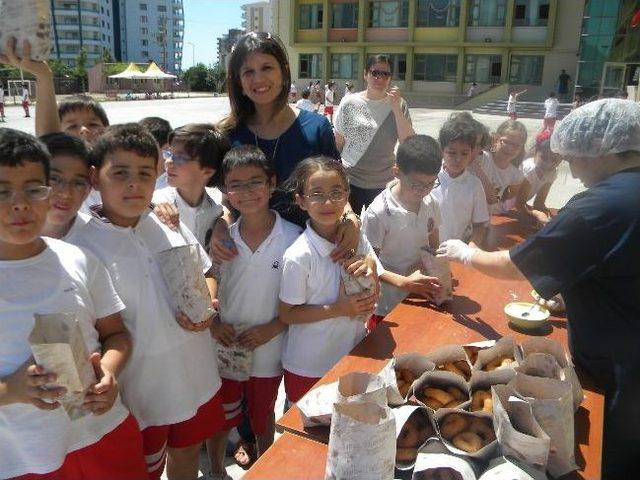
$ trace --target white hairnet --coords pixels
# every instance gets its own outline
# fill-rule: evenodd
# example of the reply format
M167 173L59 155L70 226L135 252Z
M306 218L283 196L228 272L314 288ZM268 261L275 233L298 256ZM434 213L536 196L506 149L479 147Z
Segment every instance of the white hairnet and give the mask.
M563 155L579 157L599 157L633 150L640 151L640 106L631 100L613 99L604 99L589 103L573 111L568 115L556 126L551 138L551 148L553 152Z

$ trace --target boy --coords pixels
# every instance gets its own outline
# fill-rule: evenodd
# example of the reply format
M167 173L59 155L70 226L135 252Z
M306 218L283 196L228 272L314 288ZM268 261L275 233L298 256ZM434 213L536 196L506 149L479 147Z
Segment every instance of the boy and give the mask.
M91 220L89 215L78 211L91 191L89 153L84 142L79 138L63 133L51 133L40 138L51 154L51 170L50 185L52 189L50 200L50 207L42 234L49 237L58 238L70 243L74 243L75 234Z
M211 188L215 174L219 171L224 154L229 150L230 146L226 137L215 125L205 124L188 124L175 130L169 134L168 141L170 149L165 151L167 177L169 186L154 193L153 200L162 211L165 203L177 208L179 218L195 235L199 243L207 249L214 222L223 212L221 191Z
M440 208L441 222L439 232L440 240L455 239L470 240L477 244L482 244L486 229L485 224L490 220L484 191L480 180L468 171L467 167L473 159L473 155L477 140L477 131L470 123L453 118L446 121L439 133L439 141L443 151L443 166L438 176L439 186L433 190L432 194Z
M512 88L509 92L508 100L506 110L508 116L513 120L517 120L517 101L519 96L523 94L527 91L526 89L519 92Z
M313 112L318 112L318 106L311 102L310 97L311 93L309 89L305 89L302 93L301 98L295 105L299 110L305 110Z
M545 113L543 121L543 130L549 130L551 133L555 127L555 124L557 120L557 111L559 106L559 102L554 91L550 91L548 97L544 102L545 108Z
M91 144L96 141L109 125L109 120L102 106L95 100L91 96L80 94L68 98L62 101L58 106L58 113L60 120L61 131L81 138Z
M4 87L1 81L0 83L0 122L4 123L6 121L5 118L5 107L4 102L5 104L5 96Z
M168 475L170 479L196 478L198 469L198 453L201 442L221 429L224 417L219 391L220 383L212 341L208 332L209 320L196 325L181 312L174 313L165 283L155 257L158 252L174 247L198 243L192 234L184 225L176 232L163 225L149 208L154 188L158 146L152 136L138 124L125 124L109 128L95 144L92 153L92 183L101 194L103 203L92 208L93 215L89 223L78 232L76 241L103 259L111 274L114 284L126 307L123 318L133 337L135 347L131 360L121 375L123 399L138 420L142 429L145 456L150 479L158 479L163 471L165 457L168 452ZM202 272L208 272L212 266L205 252L200 249Z
M30 116L30 108L29 110L30 102L30 94L29 90L28 85L27 83L23 83L22 88L22 106L25 112L25 118L31 117Z
M422 275L419 268L420 260L420 248L424 246L435 248L439 245L438 227L440 222L439 208L430 193L437 181L442 155L437 142L432 138L425 135L415 135L407 138L397 149L397 164L392 168L395 178L374 200L364 213L363 224L366 235L384 267L384 271L380 276L382 292L375 315L384 318L409 292L429 298L438 288L437 278Z
M137 423L120 401L116 379L126 363L132 348L131 338L124 326L120 313L124 308L103 265L93 254L58 240L40 237L49 206L49 159L45 147L32 136L14 130L0 129L0 301L3 307L0 311L0 478L47 476L64 479L138 479L146 477L146 470L142 450L142 440ZM56 374L34 364L28 337L34 325L34 313L51 314L64 312L75 314L91 358L98 380L88 391L84 405L91 413L72 422L58 402L66 389L55 385Z
M157 171L156 190L167 187L168 186L166 173L165 170L165 162L164 155L165 151L169 149L169 136L172 130L170 123L166 120L160 117L145 117L138 123L142 126L155 138L160 148L158 166Z
M282 378L281 355L285 326L278 318L279 294L283 253L301 233L301 228L282 219L275 211L269 210L269 199L275 186L275 172L260 149L252 146L242 146L230 150L225 156L222 166L222 174L229 201L241 216L230 228L230 234L238 248L238 255L230 262L225 262L220 266L218 296L220 315L211 326L212 334L222 346L237 343L251 351L252 365L249 379L238 381L222 378L222 392L226 421L225 429L208 442L213 478L224 478L225 472L223 461L228 431L242 420L242 402L246 402L248 418L258 444L258 454L264 453L274 440L274 409L279 386ZM241 333L236 335L233 328L239 324L250 325ZM255 282L257 275L261 282Z

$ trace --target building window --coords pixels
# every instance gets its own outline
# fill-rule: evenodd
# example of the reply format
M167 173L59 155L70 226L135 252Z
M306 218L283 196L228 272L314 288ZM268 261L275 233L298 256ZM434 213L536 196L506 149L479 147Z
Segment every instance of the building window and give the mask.
M357 77L358 63L358 54L331 54L331 77L337 79L354 79Z
M344 3L342 4L332 4L332 17L331 28L358 28L358 3Z
M505 26L505 13L507 0L471 0L470 4L469 21L468 26Z
M143 11L147 11L148 7L147 4L143 3L142 2L139 6L140 10Z
M384 1L376 0L370 1L369 10L369 27L380 28L406 28L408 25L408 14L409 6L407 0L396 0Z
M510 78L510 83L515 84L540 85L542 82L542 78L544 63L544 56L534 56L514 55L511 57Z
M158 5L157 7L157 11L160 12L167 12L167 8L166 5Z
M323 4L304 4L299 7L300 8L299 29L318 29L322 28L323 22Z
M322 54L299 54L299 78L321 78L321 64Z
M457 77L457 63L458 59L457 55L423 54L416 54L414 58L414 80L438 82L455 82Z
M421 27L456 27L459 25L460 9L460 0L418 0L417 9L417 17L416 26Z
M500 83L502 66L502 57L499 55L467 55L465 63L465 82L468 83L474 82L495 84Z
M549 9L549 0L516 0L514 8L514 26L546 26L548 21Z
M148 40L144 39L142 39L141 42L142 46L148 46Z
M141 27L141 34L143 35L147 35L148 33L148 28L144 27Z
M148 17L145 15L141 15L140 17L140 21L143 25L144 24L148 22Z
M406 54L383 54L389 57L391 68L393 74L392 79L395 80L405 80L406 72ZM369 58L373 57L378 54L372 54Z
M149 52L144 50L142 51L141 52L142 56L145 57L149 57Z

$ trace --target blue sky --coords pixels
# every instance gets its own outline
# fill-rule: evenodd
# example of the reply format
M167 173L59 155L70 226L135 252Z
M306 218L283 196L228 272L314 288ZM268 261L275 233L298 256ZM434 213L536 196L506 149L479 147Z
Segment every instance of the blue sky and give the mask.
M231 28L241 28L241 3L248 3L248 0L183 0L184 5L185 25L183 57L183 71L194 65L193 47L186 42L192 42L195 47L195 63L203 62L207 65L217 62L217 38Z

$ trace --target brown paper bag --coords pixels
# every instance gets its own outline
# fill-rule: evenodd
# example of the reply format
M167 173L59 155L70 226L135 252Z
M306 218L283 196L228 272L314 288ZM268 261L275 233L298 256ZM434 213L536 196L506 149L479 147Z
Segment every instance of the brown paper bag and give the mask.
M469 343L462 346L468 358L469 364L473 366L476 362L478 354L480 350L484 350L492 347L496 344L496 340L488 340L484 341L481 341Z
M435 367L434 363L425 358L423 355L416 353L405 353L397 356L387 363L380 372L379 374L387 388L388 402L390 406L398 406L406 403L411 393L411 387L408 388L407 394L403 396L398 389L398 379L396 375L396 369L409 369L414 377L412 384L426 371L432 371Z
M480 351L478 353L477 360L473 366L473 370L487 371L487 368L492 369L514 368L517 365L516 356L517 345L512 337L503 337L498 340L494 346ZM492 366L501 359L502 359L507 357L512 360L510 363L503 366L499 365L495 368Z
M97 381L95 372L89 358L89 354L80 328L74 313L58 313L56 314L34 314L35 325L30 335L29 340L35 361L49 371L54 372L58 375L55 385L65 387L68 391L60 401L71 421L86 415L91 412L81 408L88 388Z
M443 288L440 295L433 299L434 303L439 306L453 298L452 294L453 290L452 285L452 277L450 267L448 261L440 258L438 258L428 251L423 249L420 251L423 274L425 275L437 277Z
M474 412L474 393L480 390L488 391L489 397L491 397L491 387L495 385L502 385L506 384L514 377L516 373L514 369L507 368L503 368L490 372L486 372L478 370L473 371L471 379L469 383L470 387L471 401L470 410Z
M492 415L486 412L481 411L477 412L467 412L459 409L443 408L434 413L434 418L436 426L443 443L449 451L457 455L471 458L475 460L487 461L496 456L499 447L497 440L494 440L475 452L467 452L458 448L448 439L442 435L442 429L444 418L451 413L456 413L464 416L468 418L475 418L473 417L487 419L491 425L493 421Z
M0 53L6 53L5 48L8 40L12 37L16 38L16 54L20 57L24 56L22 49L24 40L29 40L31 47L31 59L38 61L46 61L49 57L51 48L50 41L51 9L49 0L0 0Z
M157 258L162 274L175 310L184 313L193 323L200 323L206 321L215 313L200 262L200 252L197 245L185 245L158 252Z
M394 476L395 452L395 418L391 409L387 407L383 408L372 402L335 403L331 423L325 479L330 480L346 479L353 480L392 480Z
M444 345L426 354L425 357L436 364L436 370L455 371L455 373L463 377L465 381L469 381L471 374L471 366L468 361L465 351L460 345Z

